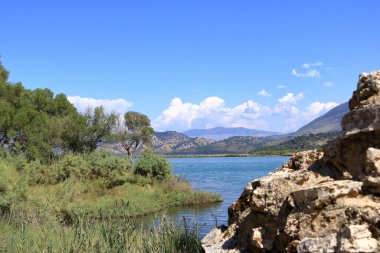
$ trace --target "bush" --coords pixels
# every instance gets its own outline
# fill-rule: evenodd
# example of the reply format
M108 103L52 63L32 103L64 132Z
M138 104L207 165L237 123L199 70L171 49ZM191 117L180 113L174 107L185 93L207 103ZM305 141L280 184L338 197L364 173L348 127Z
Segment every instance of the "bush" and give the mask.
M172 173L171 166L167 159L165 157L155 154L150 150L145 150L142 154L140 158L136 161L134 173L140 175L147 177L153 177L159 179L165 179L171 177Z
M75 155L71 153L65 155L61 160L57 161L50 165L44 164L38 161L29 162L26 167L27 167L29 174L29 182L32 184L54 184L65 181L70 178L83 179L96 179L100 178L105 180L106 184L111 187L125 183L125 176L132 171L132 162L127 158L121 158L105 152L95 152L87 155Z
M93 177L98 178L98 177L113 178L124 175L128 172L132 171L132 164L129 158L121 158L104 151L100 151L98 152L94 152L88 155L86 158L88 161L91 168L91 173Z
M12 170L14 169L13 165L0 161L0 216L10 211L11 205L26 200L26 193L25 195L26 190L25 177L22 175L18 178L13 175Z
M64 181L70 177L74 177L79 179L88 177L90 173L90 168L89 170L88 162L81 156L70 153L66 155L65 155L62 160L60 160L57 164L53 164L53 167L56 167L57 175L57 180L60 181Z
M41 163L40 161L31 161L33 162L29 162L26 166L26 168L29 178L29 184L33 185L36 184L53 184L58 183L58 173L55 166L50 166L42 164Z

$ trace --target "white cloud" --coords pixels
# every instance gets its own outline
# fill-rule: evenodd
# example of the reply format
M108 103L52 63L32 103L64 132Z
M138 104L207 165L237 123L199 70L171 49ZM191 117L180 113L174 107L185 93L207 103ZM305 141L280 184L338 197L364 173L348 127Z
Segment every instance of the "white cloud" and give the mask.
M333 102L324 103L320 102L316 101L318 102L314 102L307 107L307 112L309 116L310 117L314 117L315 115L319 115L323 112L326 112L339 105L337 103Z
M296 76L296 77L315 78L319 78L321 77L320 72L315 68L318 67L319 67L323 65L322 62L316 62L314 63L304 63L302 66L303 69L305 69L305 72L300 72L295 69L292 70L292 75Z
M228 107L223 99L216 97L209 97L198 104L194 104L189 102L184 102L179 98L174 98L167 109L162 112L152 123L153 127L158 131L174 130L178 131L182 131L194 128L231 127L242 127L282 132L294 131L327 111L338 104L331 102L326 103L318 102L311 103L306 109L302 109L297 106L297 102L305 97L302 92L297 94L289 93L278 100L278 104L272 107L262 105L252 100L250 100L233 107Z
M302 73L297 72L296 69L293 69L292 71L292 75L296 76L297 77L305 77L316 78L320 78L321 76L319 72L315 69L311 69L306 72Z
M317 62L313 63L304 63L302 66L302 68L309 69L310 67L317 66L321 66L323 65L322 62Z
M258 91L258 95L265 97L270 97L271 95L269 92L264 89L262 90L259 92Z
M68 96L68 100L76 107L79 112L84 112L89 108L93 108L101 106L103 106L107 112L114 112L120 114L122 114L128 111L128 109L132 107L133 103L121 98L117 99L99 99L89 98L77 96Z
M279 89L284 89L288 87L285 85L277 85L276 87Z
M260 117L265 108L256 102L251 100L231 108L225 106L225 103L223 99L216 97L208 97L199 104L185 103L179 98L174 98L167 109L163 111L161 115L156 118L152 123L153 127L158 131L167 130L174 130L181 131L193 128L210 128L220 126L240 126L264 128L268 126L262 124L263 122L258 119L253 126L251 122Z
M323 83L324 87L325 87L329 88L334 86L336 84L334 82L330 81L326 81Z
M303 92L299 92L301 93L295 95L292 93L287 93L286 95L279 99L278 100L279 103L296 104L297 102L298 101L304 98L304 94Z

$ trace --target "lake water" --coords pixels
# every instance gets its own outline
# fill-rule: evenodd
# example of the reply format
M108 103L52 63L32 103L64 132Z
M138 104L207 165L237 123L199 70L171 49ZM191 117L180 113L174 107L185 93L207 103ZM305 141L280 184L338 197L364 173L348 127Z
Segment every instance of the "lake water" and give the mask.
M234 201L238 199L242 191L249 181L266 175L287 161L290 157L235 157L227 158L223 157L221 158L173 158L169 159L173 167L174 173L187 179L192 184L193 188L220 194L224 201L215 205L201 206L188 208L172 209L169 214L176 216L177 219L183 219L183 217L190 221L194 220L198 225L201 238L210 231L215 225L228 224L228 216L227 209Z

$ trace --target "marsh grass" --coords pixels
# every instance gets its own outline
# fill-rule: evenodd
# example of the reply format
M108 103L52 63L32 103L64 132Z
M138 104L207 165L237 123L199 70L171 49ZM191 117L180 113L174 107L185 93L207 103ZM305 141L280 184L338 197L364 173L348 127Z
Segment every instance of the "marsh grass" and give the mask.
M96 253L105 252L144 252L148 253L159 252L195 252L201 252L201 246L198 237L198 230L196 225L189 226L185 219L181 222L176 222L165 217L158 219L153 223L145 223L138 219L132 218L128 216L115 218L106 218L95 220L89 217L82 217L78 216L74 223L70 225L55 224L51 222L37 225L37 224L23 222L19 223L3 217L0 221L1 227L0 232L1 252L92 252Z
M186 180L174 176L164 179L140 176L134 173L130 163L122 158L110 157L105 153L88 156L76 156L71 154L52 164L28 163L20 157L7 157L0 159L0 252L139 252L200 252L200 243L198 239L198 229L194 222L176 222L165 217L158 219L153 223L146 223L142 216L173 207L212 203L221 201L220 196L206 192L194 191Z

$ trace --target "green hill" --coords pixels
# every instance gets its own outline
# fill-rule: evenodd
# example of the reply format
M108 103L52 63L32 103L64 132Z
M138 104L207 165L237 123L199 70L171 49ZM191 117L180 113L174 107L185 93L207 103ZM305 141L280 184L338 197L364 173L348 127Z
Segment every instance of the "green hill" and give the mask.
M168 131L166 132L155 132L152 141L153 149L158 153L163 154L167 154L180 153L186 150L195 150L198 148L214 143L214 141L201 138L192 138L180 133L173 131ZM100 145L100 149L104 149L118 155L124 155L126 151L123 148L120 143L104 143Z

